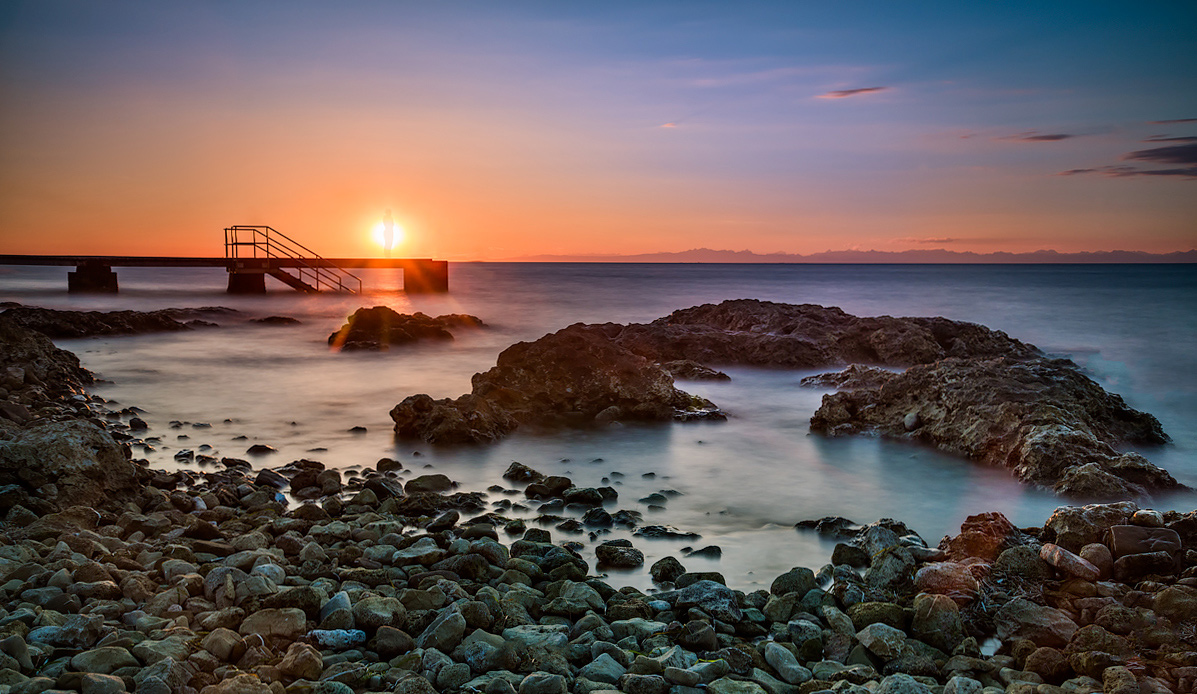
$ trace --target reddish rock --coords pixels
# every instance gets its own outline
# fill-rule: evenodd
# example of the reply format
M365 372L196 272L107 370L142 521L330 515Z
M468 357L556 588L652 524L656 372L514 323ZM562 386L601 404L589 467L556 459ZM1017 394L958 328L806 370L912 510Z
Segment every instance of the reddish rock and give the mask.
M952 562L940 562L924 565L916 574L914 583L916 592L948 596L961 605L966 604L975 596L979 588L979 584L965 565Z
M1047 543L1040 549L1040 557L1049 564L1063 573L1091 582L1099 580L1100 570L1096 566L1079 556L1053 543Z
M958 560L970 557L979 557L988 561L993 561L1005 550L1014 545L1022 544L1026 538L1011 522L998 512L990 512L970 516L962 523L960 534L940 544L940 549L945 550L954 559Z

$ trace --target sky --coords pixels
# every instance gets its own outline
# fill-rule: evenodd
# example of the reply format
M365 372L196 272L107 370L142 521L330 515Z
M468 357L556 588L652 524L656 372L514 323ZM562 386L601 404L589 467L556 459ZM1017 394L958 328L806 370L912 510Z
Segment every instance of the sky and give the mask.
M382 255L378 226L389 208L403 233L392 255L491 261L537 254L634 254L707 248L802 254L847 249L895 251L934 248L980 252L1136 250L1163 253L1197 246L1197 4L1101 2L630 2L303 1L87 2L0 2L0 253L221 256L228 225L268 224L328 257Z

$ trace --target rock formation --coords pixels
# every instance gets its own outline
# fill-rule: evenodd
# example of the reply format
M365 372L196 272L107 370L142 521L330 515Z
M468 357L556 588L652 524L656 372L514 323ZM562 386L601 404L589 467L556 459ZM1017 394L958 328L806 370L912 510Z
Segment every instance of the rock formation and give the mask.
M611 337L623 347L655 361L689 360L706 365L745 365L808 368L855 363L901 366L929 363L948 357L1032 356L1038 353L1037 348L980 325L941 318L854 317L838 308L807 304L795 305L744 299L702 305L678 311L650 323L610 327Z
M472 328L483 327L484 323L477 317L465 314L448 314L434 318L420 312L412 314L400 314L385 306L378 306L371 308L360 308L352 314L341 328L329 336L328 342L331 347L340 350L387 350L393 345L403 345L426 339L435 340L453 340L450 328Z
M721 417L711 402L676 389L669 374L656 364L619 346L608 337L604 326L574 325L531 342L519 342L500 353L495 367L472 378L472 392L455 400L434 400L425 394L408 397L390 411L398 435L442 443L487 442L499 439L520 425L586 424L633 420L662 421L678 418Z
M182 331L215 325L204 319L234 313L234 309L221 307L183 308L171 308L145 312L127 310L109 312L60 310L30 307L13 307L4 311L3 315L18 325L57 339L70 339L96 336L137 334L155 332Z
M1071 361L1039 358L1003 359L945 359L933 364L913 366L902 373L868 372L869 380L862 384L861 372L844 372L843 391L827 395L811 419L811 431L833 436L870 432L919 442L987 464L1010 467L1020 479L1074 497L1103 499L1140 497L1151 491L1175 489L1179 485L1169 474L1135 453L1119 453L1121 446L1162 444L1168 440L1154 416L1130 408L1119 396L1107 392L1077 369Z

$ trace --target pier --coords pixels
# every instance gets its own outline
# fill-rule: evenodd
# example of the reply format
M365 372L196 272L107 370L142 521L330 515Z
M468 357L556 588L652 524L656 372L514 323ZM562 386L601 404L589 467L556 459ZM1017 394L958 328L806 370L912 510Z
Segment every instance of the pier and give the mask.
M324 258L268 226L236 226L225 229L225 257L122 256L52 255L0 255L0 265L75 267L67 276L68 292L118 292L117 267L193 268L200 267L223 267L229 273L228 292L246 294L265 293L267 275L296 290L306 292L333 291L361 293L362 281L347 270L362 268L398 269L403 271L403 289L407 292L448 292L448 261L423 258Z

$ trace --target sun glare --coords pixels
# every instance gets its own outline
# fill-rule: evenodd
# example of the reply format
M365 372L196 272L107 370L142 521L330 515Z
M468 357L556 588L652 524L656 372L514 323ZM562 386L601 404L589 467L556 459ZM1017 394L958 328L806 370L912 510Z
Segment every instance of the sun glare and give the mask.
M399 246L404 239L405 235L403 228L398 224L393 224L393 236L389 248L388 247L385 231L385 226L383 222L379 222L373 229L373 238L376 243L385 250L389 250Z

